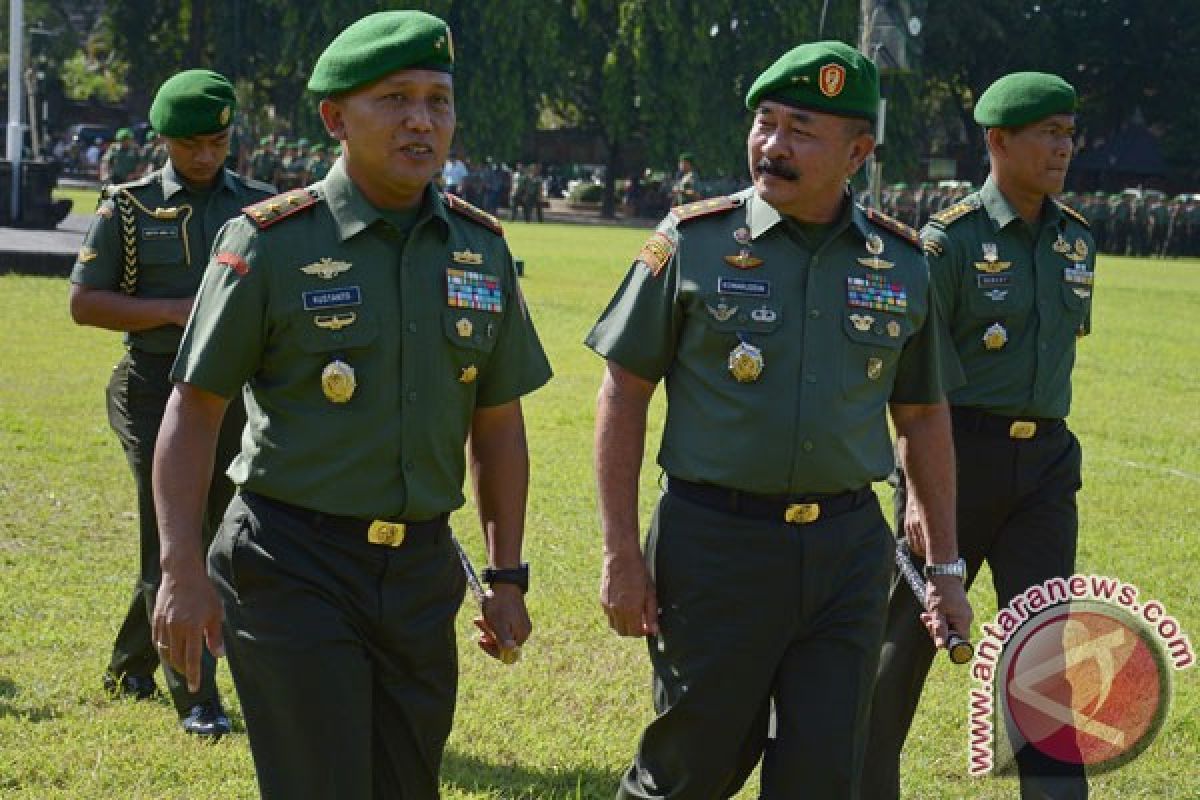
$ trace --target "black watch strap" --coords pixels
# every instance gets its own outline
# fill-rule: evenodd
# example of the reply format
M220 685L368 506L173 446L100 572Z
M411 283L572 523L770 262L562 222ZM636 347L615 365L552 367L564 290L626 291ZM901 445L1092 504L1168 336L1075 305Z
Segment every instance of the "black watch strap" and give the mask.
M485 568L482 573L482 580L489 585L504 583L518 586L523 594L528 592L529 578L529 567L528 563L522 563L519 567L499 569L490 567Z

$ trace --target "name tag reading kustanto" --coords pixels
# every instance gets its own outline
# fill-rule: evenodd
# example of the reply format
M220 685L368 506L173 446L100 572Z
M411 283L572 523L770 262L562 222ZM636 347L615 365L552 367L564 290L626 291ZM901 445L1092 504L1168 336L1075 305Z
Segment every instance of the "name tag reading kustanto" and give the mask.
M361 304L361 292L359 286L352 286L302 292L304 310L309 311L343 307L356 306Z

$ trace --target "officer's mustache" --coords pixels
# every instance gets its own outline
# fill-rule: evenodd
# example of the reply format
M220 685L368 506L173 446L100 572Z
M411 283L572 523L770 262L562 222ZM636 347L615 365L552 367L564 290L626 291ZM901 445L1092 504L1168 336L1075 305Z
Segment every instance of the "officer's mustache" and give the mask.
M764 157L756 163L756 169L760 174L765 173L786 180L797 180L799 176L795 171L782 163L773 161L769 157Z

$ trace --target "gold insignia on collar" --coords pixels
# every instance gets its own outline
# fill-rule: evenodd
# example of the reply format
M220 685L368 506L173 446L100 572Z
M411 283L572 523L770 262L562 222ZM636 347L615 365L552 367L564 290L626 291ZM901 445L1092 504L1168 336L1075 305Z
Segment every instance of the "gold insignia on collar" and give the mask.
M87 263L98 257L98 252L93 248L89 246L83 246L78 253L77 259L79 263Z
M300 271L308 275L319 277L326 280L332 279L338 275L349 270L352 266L351 262L340 261L327 257L322 257L318 261L300 268Z
M452 258L454 263L474 265L481 265L483 262L482 254L473 252L469 249L462 251L452 251Z
M323 329L333 331L338 331L355 323L357 319L356 312L348 312L337 314L316 316L313 321L316 326Z
M715 307L705 304L706 311L718 322L724 322L730 319L738 310L738 306L728 306L723 300Z
M855 313L850 315L849 318L856 330L863 332L868 331L871 327L875 320L873 316L869 315Z
M763 260L752 255L749 250L743 249L736 255L725 255L724 260L733 267L744 270L756 268L762 264Z

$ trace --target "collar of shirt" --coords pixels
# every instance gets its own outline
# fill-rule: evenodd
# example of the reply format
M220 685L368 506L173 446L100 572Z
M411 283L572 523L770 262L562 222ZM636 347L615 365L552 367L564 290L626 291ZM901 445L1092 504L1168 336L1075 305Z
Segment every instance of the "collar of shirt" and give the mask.
M993 178L989 175L979 193L981 203L995 230L999 231L1015 221L1024 224L1023 220L1000 191ZM1027 227L1030 232L1035 234L1044 226L1061 223L1063 216L1057 204L1047 196L1043 202L1041 213L1037 225Z
M330 169L323 182L325 200L333 217L340 238L343 242L366 229L377 221L386 219L375 206L371 204L354 183L345 170L343 159L339 158ZM441 220L443 231L449 232L449 222L446 208L439 193L430 182L426 187L417 218L411 229L415 230L431 217Z
M750 231L752 239L756 239L783 220L782 215L771 205L757 194L754 190L750 189L745 199L746 211L746 224ZM865 240L872 229L863 210L855 201L855 195L852 188L847 187L841 212L831 225L831 235L825 237L826 242L845 228L847 223L856 230L860 238Z
M186 192L191 191L175 169L172 163L169 159L161 171L161 180L165 199L169 199L177 193L182 191ZM232 173L222 166L220 178L213 189L236 193L237 189L233 181Z

